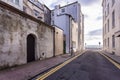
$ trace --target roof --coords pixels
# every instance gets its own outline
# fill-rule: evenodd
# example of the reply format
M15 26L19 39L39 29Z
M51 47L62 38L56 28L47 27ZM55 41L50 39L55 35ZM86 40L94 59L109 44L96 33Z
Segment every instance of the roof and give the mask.
M61 7L60 8L66 7L74 4L78 3L78 1L71 3Z
M59 8L62 8L75 4L80 2L77 1L72 3L71 3L61 7ZM55 10L54 8L52 11Z

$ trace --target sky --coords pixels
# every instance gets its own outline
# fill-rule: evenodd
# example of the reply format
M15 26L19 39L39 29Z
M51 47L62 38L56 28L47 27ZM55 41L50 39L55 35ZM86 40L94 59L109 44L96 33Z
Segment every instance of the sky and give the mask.
M102 45L102 0L38 0L47 6L51 9L53 9L55 5L61 4L59 5L63 6L66 5L68 2L68 4L73 2L78 1L81 5L81 10L84 15L84 25L85 29L84 27L85 34L84 32L85 43L88 45L98 45L100 41Z

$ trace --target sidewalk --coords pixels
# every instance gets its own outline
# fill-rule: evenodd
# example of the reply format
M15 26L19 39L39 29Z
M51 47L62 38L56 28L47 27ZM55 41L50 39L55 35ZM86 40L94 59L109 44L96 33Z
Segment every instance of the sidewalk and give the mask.
M65 55L61 55L56 57L43 60L39 61L32 62L27 64L23 65L13 68L5 70L0 71L0 80L27 80L36 75L46 70L52 68L50 67L54 67L54 66L59 64L72 57L72 56L69 55L71 54L63 54Z
M120 56L118 56L114 54L114 55L110 53L103 51L101 52L116 62L120 64Z

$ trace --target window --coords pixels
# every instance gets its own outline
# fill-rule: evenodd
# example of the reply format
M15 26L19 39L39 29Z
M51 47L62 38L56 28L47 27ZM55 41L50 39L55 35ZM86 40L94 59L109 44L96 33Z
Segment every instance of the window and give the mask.
M108 48L109 46L109 37L108 39Z
M104 33L106 34L106 23L105 26L105 31L104 29L105 32Z
M108 33L109 31L109 18L107 22L108 22Z
M106 0L104 0L105 2L105 8L106 6Z
M103 37L105 35L104 31L104 27L103 30Z
M64 7L62 10L61 8L61 12L65 12L65 11Z
M112 47L115 48L115 35L113 35L112 38Z
M115 11L113 11L112 14L112 28L116 27L115 26Z
M10 2L14 2L14 0L9 0Z
M106 18L106 10L105 12L104 16L105 14L105 20Z
M33 11L35 16L37 16L38 17L40 13L36 10L34 9Z
M15 4L18 5L19 5L19 0L15 0Z
M107 12L109 16L109 3L107 6Z
M105 48L106 46L106 38L105 40Z
M26 8L27 7L23 6L23 11L26 12Z
M115 1L116 0L112 0L112 7L114 5Z
M52 12L52 16L54 16L54 12Z
M19 0L8 0L11 2L17 5L20 5L19 2L20 4Z

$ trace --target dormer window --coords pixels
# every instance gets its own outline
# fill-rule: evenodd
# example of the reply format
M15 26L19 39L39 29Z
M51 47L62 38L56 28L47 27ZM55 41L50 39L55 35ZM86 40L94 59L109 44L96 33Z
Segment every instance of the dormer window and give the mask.
M20 1L18 0L8 0L11 2L17 5L20 5Z

